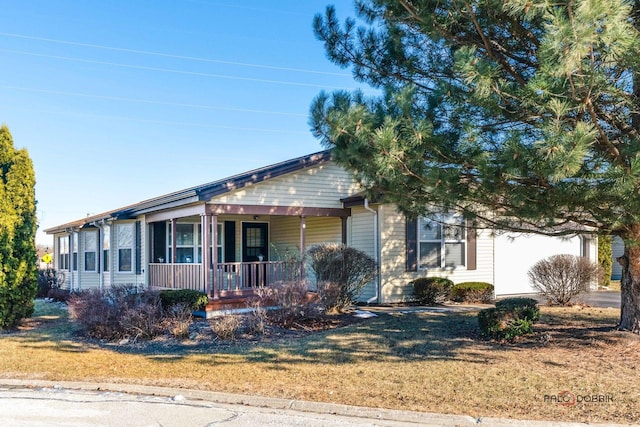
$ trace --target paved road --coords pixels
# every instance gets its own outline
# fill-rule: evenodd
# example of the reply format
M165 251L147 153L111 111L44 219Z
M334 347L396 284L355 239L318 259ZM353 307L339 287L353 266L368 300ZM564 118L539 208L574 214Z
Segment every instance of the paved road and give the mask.
M97 384L74 382L57 383L43 380L22 380L0 379L0 426L18 427L81 426L168 426L266 426L345 427L380 426L405 427L413 426L468 427L486 426L499 427L569 427L622 426L613 424L590 424L486 418L475 419L469 416L439 414L371 408L315 402L302 401L192 390L183 390L137 385L115 384Z

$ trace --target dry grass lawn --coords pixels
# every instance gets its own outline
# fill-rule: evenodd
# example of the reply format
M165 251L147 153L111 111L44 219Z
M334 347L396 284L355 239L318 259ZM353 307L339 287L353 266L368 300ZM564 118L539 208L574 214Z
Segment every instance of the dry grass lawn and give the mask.
M250 342L208 346L187 341L180 345L110 345L87 341L77 337L64 311L39 302L37 316L18 331L0 335L0 376L7 378L28 378L133 383L201 389L387 408L466 415L588 422L639 423L640 419L640 337L613 330L619 314L617 310L592 308L544 308L536 334L513 343L486 342L478 337L475 313L445 313L423 312L387 314L342 328L268 343ZM574 406L563 406L549 399L565 391L572 393L578 401ZM601 395L602 402L587 402L585 396Z

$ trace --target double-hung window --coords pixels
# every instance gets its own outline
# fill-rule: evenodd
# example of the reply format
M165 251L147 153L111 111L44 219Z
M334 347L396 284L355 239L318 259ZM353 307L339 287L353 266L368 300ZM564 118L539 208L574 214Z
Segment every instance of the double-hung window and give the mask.
M59 263L58 268L61 270L69 270L69 236L63 236L58 238L58 254L59 252L58 263Z
M72 267L73 271L77 271L78 269L78 249L79 243L78 234L79 233L75 232L72 235Z
M466 262L466 231L463 224L463 220L461 216L453 215L442 215L433 219L424 217L419 217L418 224L419 268L424 269L465 266Z
M127 224L117 224L116 229L118 265L118 272L133 272L133 256L134 234L134 223L129 223Z
M98 240L98 232L93 230L82 233L83 237L84 261L84 271L97 271L97 262Z

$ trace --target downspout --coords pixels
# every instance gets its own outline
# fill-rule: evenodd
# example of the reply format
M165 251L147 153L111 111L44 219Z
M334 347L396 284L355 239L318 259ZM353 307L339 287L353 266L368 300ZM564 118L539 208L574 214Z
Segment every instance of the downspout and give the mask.
M375 210L369 207L369 203L367 197L364 200L364 209L372 213L373 215L373 231L374 239L373 244L374 260L376 264L376 273L374 278L375 284L375 295L366 301L368 305L374 302L380 303L379 298L381 293L380 290L380 284L381 286L379 271L380 266L379 265L378 240L378 212Z

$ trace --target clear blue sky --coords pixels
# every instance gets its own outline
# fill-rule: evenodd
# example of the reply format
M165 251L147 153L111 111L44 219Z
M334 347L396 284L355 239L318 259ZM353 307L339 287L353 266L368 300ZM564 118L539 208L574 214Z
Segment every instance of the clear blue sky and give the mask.
M327 60L322 45L312 33L312 18L333 3L342 19L355 14L351 0L120 0L98 1L74 0L3 0L0 37L0 122L8 125L17 148L27 148L35 166L39 224L37 243L51 245L52 239L41 231L56 225L291 158L323 149L309 131L308 114L310 103L321 90L354 89L359 86L350 75Z

